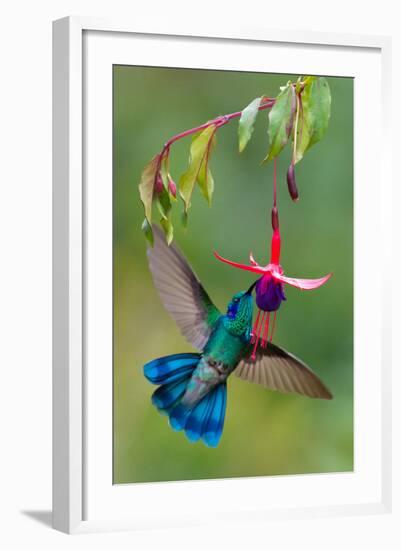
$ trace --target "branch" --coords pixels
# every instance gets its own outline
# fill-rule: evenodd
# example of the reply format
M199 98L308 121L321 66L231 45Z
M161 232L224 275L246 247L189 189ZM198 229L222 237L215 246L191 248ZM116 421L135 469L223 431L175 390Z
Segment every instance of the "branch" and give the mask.
M217 117L214 119L196 127L184 131L170 138L164 145L158 156L158 162L155 177L155 184L158 177L160 170L162 160L166 155L168 156L171 145L175 142L190 135L194 134L211 126L214 125L217 129L227 124L232 120L241 116L242 111L238 111L233 113ZM258 110L261 111L272 107L275 102L275 98L264 98Z

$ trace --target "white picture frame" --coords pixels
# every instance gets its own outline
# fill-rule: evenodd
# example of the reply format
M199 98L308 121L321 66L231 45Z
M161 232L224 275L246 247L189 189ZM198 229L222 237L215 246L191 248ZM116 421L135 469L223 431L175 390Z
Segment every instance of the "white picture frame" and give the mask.
M56 529L69 533L105 530L201 525L212 521L261 522L282 519L379 514L391 514L391 369L389 316L383 316L391 301L389 276L382 266L375 266L375 275L369 274L370 247L381 246L383 258L390 259L390 241L381 237L391 233L390 220L385 213L384 200L391 201L391 169L386 146L390 121L389 105L391 44L389 38L261 29L217 29L143 28L139 25L71 16L54 22L53 45L53 473L53 524ZM339 74L355 77L355 327L355 469L354 473L266 478L112 486L111 456L111 297L106 297L111 284L111 212L108 208L111 186L111 105L104 111L111 97L108 80L112 63L252 70L306 74ZM374 150L367 139L364 118L369 103L370 125L381 139L375 139L375 165L368 167L361 161ZM277 49L277 66L262 67L264 47ZM369 222L374 212L381 226L373 232ZM304 52L304 71L300 69L295 50ZM364 98L362 84L370 81L369 102ZM203 519L198 511L208 504L212 512ZM252 62L244 55L244 47L253 47ZM373 305L368 300L373 288L379 297ZM98 370L96 380L90 373L96 359ZM95 197L90 183L94 177L98 183ZM167 503L171 504L168 513L160 513ZM96 270L100 274L94 282L90 275ZM361 344L370 341L369 353ZM377 189L374 198L368 189ZM366 376L360 375L363 362ZM90 89L99 90L95 98ZM229 54L235 49L235 61ZM104 301L96 299L106 293ZM191 61L185 56L191 50ZM95 165L92 159L102 159Z

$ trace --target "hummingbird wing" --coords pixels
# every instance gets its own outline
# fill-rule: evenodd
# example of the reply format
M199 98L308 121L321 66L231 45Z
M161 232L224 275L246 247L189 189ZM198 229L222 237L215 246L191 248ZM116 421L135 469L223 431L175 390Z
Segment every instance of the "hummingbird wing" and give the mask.
M215 324L221 313L211 300L184 256L174 244L167 245L163 232L159 227L153 225L154 237L154 246L148 248L148 256L149 266L155 286L166 309L176 322L185 338L197 349L203 350L209 338Z
M302 361L290 353L268 341L266 348L259 348L256 353L256 359L252 360L250 356L251 350L250 346L248 355L241 360L234 372L240 378L247 381L263 385L267 388L285 393L296 393L313 398L332 399L332 394L314 372Z

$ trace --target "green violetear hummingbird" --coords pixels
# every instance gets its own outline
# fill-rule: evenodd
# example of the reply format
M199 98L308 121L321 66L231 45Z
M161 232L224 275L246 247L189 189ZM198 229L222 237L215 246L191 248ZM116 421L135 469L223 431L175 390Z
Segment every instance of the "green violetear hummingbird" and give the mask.
M227 379L233 372L243 379L263 385L272 390L302 394L314 398L332 399L332 395L318 377L298 358L270 342L257 350L256 357L252 357L252 328L253 302L252 293L255 283L247 290L235 294L229 302L226 313L222 314L213 303L185 258L175 245L167 246L162 231L154 226L154 246L148 249L149 266L154 282L165 308L171 315L186 338L201 353L182 353L159 358L144 365L144 375L150 382L159 386L152 396L152 402L160 412L168 415L171 427L175 430L183 430L190 441L202 440L207 446L217 447L222 434L226 411Z

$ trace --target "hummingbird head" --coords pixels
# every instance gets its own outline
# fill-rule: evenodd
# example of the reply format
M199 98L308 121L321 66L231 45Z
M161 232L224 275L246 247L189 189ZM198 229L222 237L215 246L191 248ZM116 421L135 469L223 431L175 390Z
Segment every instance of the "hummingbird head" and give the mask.
M236 334L241 334L250 328L252 323L253 302L252 293L254 285L252 285L248 291L242 291L234 295L228 305L226 317L228 322L228 329Z

